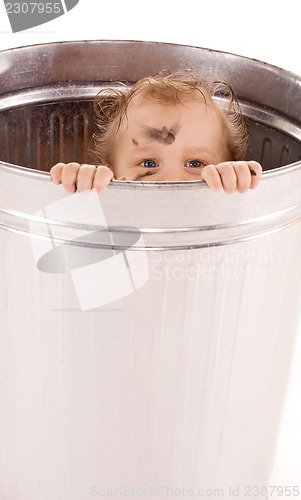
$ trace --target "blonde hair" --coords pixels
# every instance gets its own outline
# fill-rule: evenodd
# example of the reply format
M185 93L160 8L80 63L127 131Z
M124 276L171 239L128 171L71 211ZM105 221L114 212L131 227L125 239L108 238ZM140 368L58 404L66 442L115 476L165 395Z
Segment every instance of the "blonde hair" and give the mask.
M234 161L244 159L248 146L248 133L238 101L229 83L225 81L206 81L199 78L198 74L190 70L178 72L161 71L155 75L138 80L132 87L104 88L98 93L94 102L94 109L98 131L93 137L94 143L94 149L92 153L97 163L112 167L115 143L120 125L127 112L128 105L135 96L142 96L163 104L177 104L196 98L197 93L202 96L203 101L215 109L224 129L226 146L229 157L224 159Z

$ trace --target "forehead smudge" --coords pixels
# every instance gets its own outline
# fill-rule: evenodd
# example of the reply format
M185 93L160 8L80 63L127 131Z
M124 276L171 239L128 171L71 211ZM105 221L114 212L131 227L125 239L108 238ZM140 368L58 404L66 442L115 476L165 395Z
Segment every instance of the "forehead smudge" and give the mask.
M169 130L165 125L162 129L158 129L150 127L145 128L145 133L146 137L157 142L167 145L172 144L175 140L176 132L175 127Z

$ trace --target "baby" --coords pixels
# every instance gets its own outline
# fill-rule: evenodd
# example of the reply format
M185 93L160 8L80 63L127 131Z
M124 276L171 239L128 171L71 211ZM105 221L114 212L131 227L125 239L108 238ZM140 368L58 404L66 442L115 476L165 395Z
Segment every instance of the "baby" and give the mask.
M120 86L113 89L104 89L99 92L95 105L98 133L94 135L96 165L72 163L57 163L50 171L53 183L62 184L67 192L82 191L94 188L99 192L105 189L112 180L135 181L145 182L184 181L203 180L214 191L223 190L227 193L238 192L242 193L257 186L263 170L257 161L244 161L248 143L248 133L238 103L230 86L225 82L204 82L192 71L168 73L163 71L153 76L141 79L129 89Z

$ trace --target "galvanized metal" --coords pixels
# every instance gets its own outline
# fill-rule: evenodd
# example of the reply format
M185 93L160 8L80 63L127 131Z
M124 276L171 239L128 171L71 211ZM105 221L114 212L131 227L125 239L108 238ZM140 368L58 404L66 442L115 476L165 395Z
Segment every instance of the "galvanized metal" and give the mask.
M299 317L301 270L301 144L301 78L281 69L247 58L202 48L156 43L116 41L77 41L26 47L0 52L1 81L0 88L1 159L0 168L0 304L1 324L0 347L0 398L3 402L0 414L1 455L0 460L0 491L2 500L88 500L92 496L135 495L141 498L178 496L199 495L207 489L207 496L233 497L233 488L239 488L238 498L245 498L249 486L268 485L274 455ZM101 196L92 193L85 201L95 208L86 214L74 209L74 198L52 184L47 171L56 160L90 162L88 151L93 128L92 101L99 87L117 80L131 82L164 67L195 67L230 82L238 96L251 133L250 158L262 161L265 170L260 187L245 194L214 193L200 182L169 183L113 182ZM81 260L65 267L57 260L60 250L68 257ZM81 195L74 195L81 208L86 205ZM111 261L110 272L103 269Z

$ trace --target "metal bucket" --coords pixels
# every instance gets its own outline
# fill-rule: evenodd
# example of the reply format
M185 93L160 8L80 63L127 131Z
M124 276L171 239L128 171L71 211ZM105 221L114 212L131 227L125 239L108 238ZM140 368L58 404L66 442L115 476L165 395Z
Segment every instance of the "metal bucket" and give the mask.
M245 498L259 491L267 495L299 316L301 264L301 166L301 78L280 69L248 58L201 48L157 43L113 41L76 41L24 47L0 52L1 81L0 88L1 159L0 168L0 306L1 324L0 347L0 443L0 500L87 500L93 497L202 497ZM239 99L251 133L250 158L261 161L265 170L260 187L245 194L214 193L199 181L179 183L113 183L101 196L92 193L69 195L51 183L48 170L56 160L90 162L88 151L93 130L92 101L100 86L110 85L117 80L131 83L162 68L195 67L230 81Z

